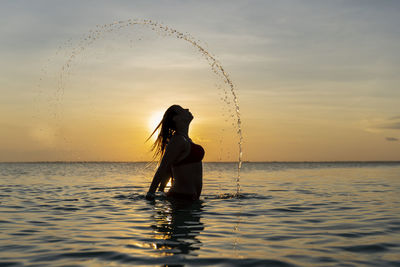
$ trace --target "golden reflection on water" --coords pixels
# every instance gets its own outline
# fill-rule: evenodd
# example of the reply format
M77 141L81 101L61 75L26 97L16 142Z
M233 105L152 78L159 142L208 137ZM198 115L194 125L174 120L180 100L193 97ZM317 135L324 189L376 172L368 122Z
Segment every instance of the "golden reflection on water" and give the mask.
M275 167L284 163L253 164L244 165L241 185L243 197L234 199L235 186L227 172L220 180L205 178L205 193L200 201L192 203L176 202L160 197L153 202L146 201L143 192L149 187L141 175L134 178L135 186L128 186L133 167L125 164L42 164L0 164L0 176L2 180L0 214L1 238L0 259L22 265L34 264L39 265L76 265L89 262L94 266L119 266L125 263L149 265L176 264L182 263L192 265L214 261L244 265L250 265L259 259L259 266L267 266L273 260L284 266L291 264L298 266L360 266L390 266L399 261L400 201L399 167L382 166L369 163L359 167L342 167L351 163L335 163L333 167L319 168L320 163L313 163L311 167L300 168L299 164L285 163L289 169L274 171ZM58 174L49 183L47 175L54 172ZM223 183L227 188L223 192L217 183ZM28 173L16 178L16 174L22 171ZM103 186L105 176L111 182Z
M192 254L201 247L201 242L197 237L204 228L204 224L200 221L202 216L203 205L201 201L189 202L185 200L165 200L154 202L154 212L152 216L154 223L150 226L153 230L153 239L160 240L151 244L152 248L156 250L160 253L159 256L170 256L178 254Z

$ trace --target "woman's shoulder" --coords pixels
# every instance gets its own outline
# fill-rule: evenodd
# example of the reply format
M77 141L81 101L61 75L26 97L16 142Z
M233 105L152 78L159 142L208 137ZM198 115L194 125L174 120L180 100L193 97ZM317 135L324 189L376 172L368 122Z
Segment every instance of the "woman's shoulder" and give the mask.
M191 141L189 137L184 136L180 134L175 134L171 137L170 142L183 143L190 143L190 141Z
M181 135L178 135L176 134L172 136L169 142L169 145L172 146L176 146L183 147L187 146L190 142L187 138Z

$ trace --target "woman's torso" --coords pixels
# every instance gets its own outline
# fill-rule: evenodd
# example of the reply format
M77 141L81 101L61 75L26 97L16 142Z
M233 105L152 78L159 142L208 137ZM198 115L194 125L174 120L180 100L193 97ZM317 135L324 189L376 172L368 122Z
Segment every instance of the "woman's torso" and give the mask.
M200 145L194 144L188 137L184 137L187 143L187 147L183 153L181 157L179 157L176 163L172 165L172 173L173 181L170 189L168 193L169 195L173 196L174 194L187 196L187 198L198 199L201 193L202 187L202 160L204 156L204 149Z

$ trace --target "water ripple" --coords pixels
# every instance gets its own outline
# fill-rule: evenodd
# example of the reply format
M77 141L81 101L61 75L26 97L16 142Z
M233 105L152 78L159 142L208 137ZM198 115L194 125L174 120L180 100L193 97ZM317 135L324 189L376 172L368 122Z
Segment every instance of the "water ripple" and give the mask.
M315 266L399 266L400 245L400 209L398 198L400 193L399 168L375 168L367 172L360 168L354 168L343 176L340 168L333 169L341 173L331 180L332 173L298 168L295 172L281 173L274 178L267 172L260 174L261 166L257 165L257 177L253 179L251 171L245 171L240 195L235 195L235 184L230 185L230 176L219 178L217 182L204 179L204 193L199 201L191 202L169 200L159 194L154 201L144 200L148 184L142 177L132 177L130 168L125 180L110 179L110 186L103 186L105 175L98 179L93 174L93 164L86 168L82 163L80 172L88 176L56 177L49 178L41 173L36 177L7 178L0 186L0 266L60 266L165 265L184 265ZM382 185L394 191L381 192L373 189ZM379 171L379 179L368 176L370 171ZM108 171L99 163L97 173ZM15 179L25 179L20 185L13 185ZM53 164L49 168L56 173L58 167ZM110 177L116 177L120 174L110 173ZM70 171L75 175L78 171Z
M388 250L392 247L398 247L398 245L393 244L377 243L376 244L360 245L349 246L337 247L336 248L352 252L361 253L372 253L383 252Z

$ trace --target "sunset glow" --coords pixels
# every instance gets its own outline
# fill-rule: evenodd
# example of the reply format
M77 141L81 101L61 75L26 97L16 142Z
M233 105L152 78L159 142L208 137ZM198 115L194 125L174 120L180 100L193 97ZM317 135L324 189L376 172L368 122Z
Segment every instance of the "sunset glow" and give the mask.
M234 84L240 110L243 134L243 158L250 161L355 161L400 160L400 152L398 71L400 67L395 45L400 39L396 26L398 6L388 4L376 9L374 5L336 2L310 5L294 2L290 4L266 2L266 3L233 5L229 14L216 14L212 11L227 8L221 2L212 6L203 3L182 5L183 13L173 9L156 7L149 9L131 3L129 17L121 10L112 14L96 13L97 8L83 4L82 10L93 9L95 15L90 20L83 15L79 21L63 18L65 10L51 3L45 9L54 10L49 13L35 8L33 3L27 2L27 8L22 11L9 4L4 4L0 10L6 29L1 30L2 40L8 40L0 46L2 72L0 118L0 161L104 160L117 161L150 160L150 142L144 142L158 124L165 109L176 103L190 109L195 117L190 130L191 137L207 147L205 161L237 161L237 121L232 93L221 72L216 75L201 49L175 35L166 33L166 29L175 29L189 35L221 63L221 67ZM127 22L143 17L143 10L150 10L151 19L162 23L166 27L158 30L138 25L117 28L121 21ZM194 11L199 9L214 16L213 22L204 23L204 16ZM118 25L111 32L108 25ZM36 18L34 24L29 18Z
M161 122L164 112L165 111L159 111L154 113L150 116L150 117L148 121L149 131L151 134L159 124ZM152 138L154 141L157 137L158 132L155 132Z
M356 0L263 0L181 1L98 0L94 1L2 0L0 8L0 266L274 266L400 266L400 100L400 1Z

